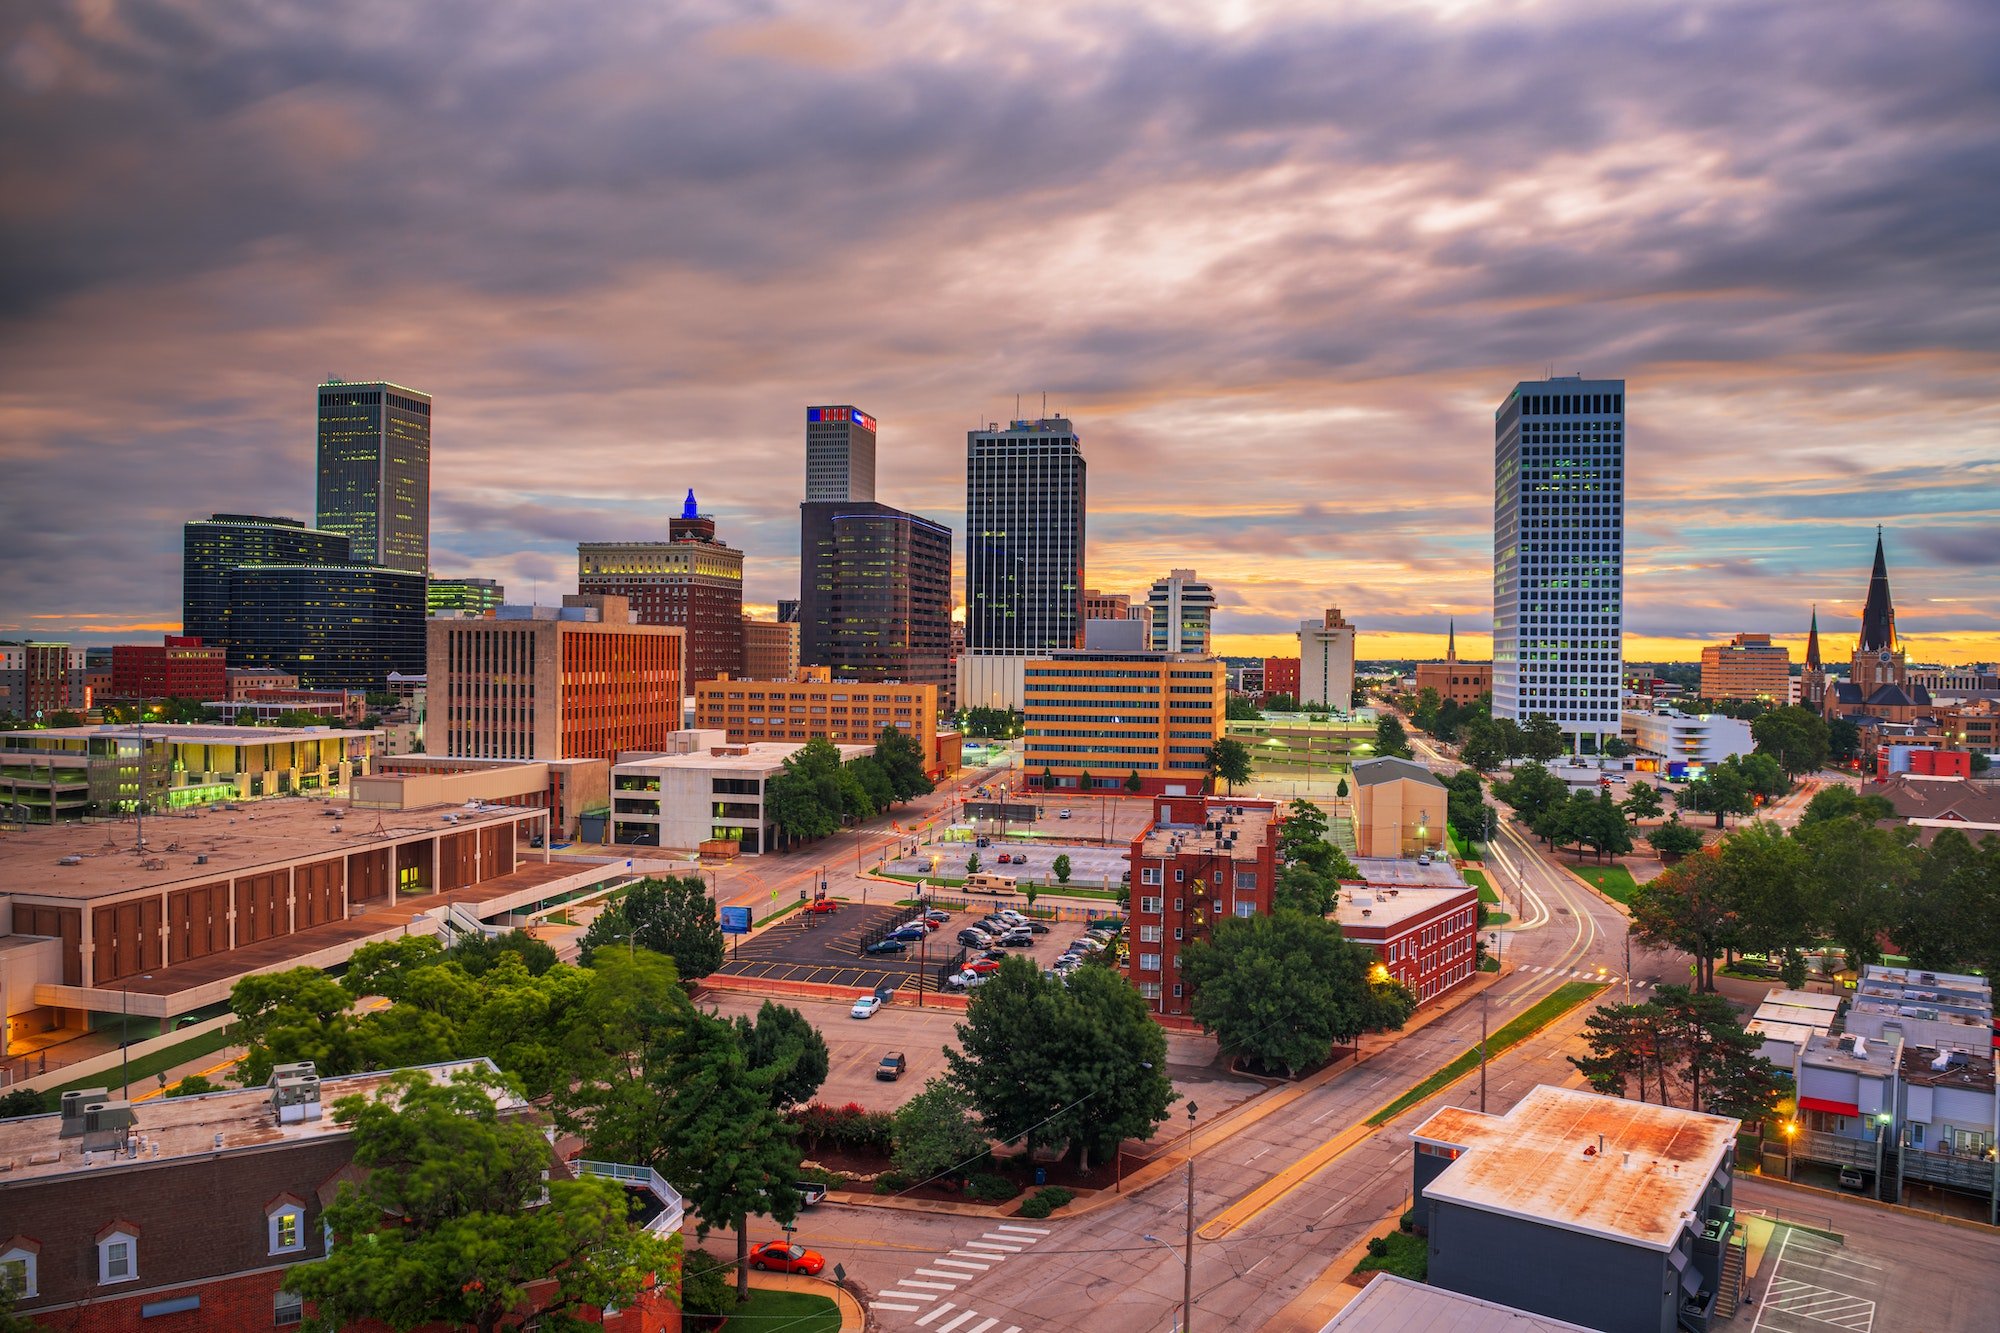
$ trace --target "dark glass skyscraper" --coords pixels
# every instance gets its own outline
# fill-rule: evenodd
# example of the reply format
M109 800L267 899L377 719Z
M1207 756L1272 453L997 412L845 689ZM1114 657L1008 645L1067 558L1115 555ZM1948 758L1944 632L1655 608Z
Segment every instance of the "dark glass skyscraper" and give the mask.
M835 681L897 681L938 686L941 701L951 695L951 589L952 533L948 527L877 502L806 502L801 508L800 663L829 667Z
M1082 623L1086 497L1086 470L1078 436L1067 418L1012 421L1008 428L968 432L966 648L1010 654L1075 648Z
M183 633L211 644L230 646L230 574L239 567L276 564L327 565L346 564L350 558L350 541L343 535L307 527L298 519L217 513L207 520L194 520L184 524ZM232 650L229 661L232 666L243 665Z
M426 580L423 575L356 564L338 565L257 565L237 567L229 576L230 622L229 664L295 674L306 688L383 689L391 672L423 674L426 664Z
M431 400L428 394L384 382L358 384L332 380L318 388L316 522L321 529L348 536L357 562L420 574L428 574Z

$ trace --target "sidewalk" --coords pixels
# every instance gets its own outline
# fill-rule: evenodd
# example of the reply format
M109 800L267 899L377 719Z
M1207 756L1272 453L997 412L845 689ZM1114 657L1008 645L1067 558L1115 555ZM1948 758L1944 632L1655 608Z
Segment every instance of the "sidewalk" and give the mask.
M837 1304L841 1315L841 1333L861 1333L867 1326L867 1317L858 1300L841 1285L821 1278L758 1271L753 1269L748 1276L749 1286L757 1288L798 1292L825 1297Z

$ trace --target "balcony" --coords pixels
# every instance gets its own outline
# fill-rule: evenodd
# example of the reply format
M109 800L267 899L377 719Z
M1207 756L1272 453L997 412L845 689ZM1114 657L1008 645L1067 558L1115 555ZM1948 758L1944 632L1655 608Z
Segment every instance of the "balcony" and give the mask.
M650 1235L665 1236L678 1232L684 1221L684 1202L681 1195L650 1167L588 1160L577 1160L572 1164L580 1176L594 1176L614 1180L633 1190L648 1196L642 1211L646 1216L642 1226Z
M1801 1129L1795 1137L1793 1148L1794 1156L1803 1160L1875 1170L1878 1164L1878 1145L1874 1139L1854 1139L1826 1132Z
M1995 1186L1996 1162L1991 1158L1944 1153L1906 1146L1902 1151L1901 1162L1903 1178L1983 1194L1991 1192Z

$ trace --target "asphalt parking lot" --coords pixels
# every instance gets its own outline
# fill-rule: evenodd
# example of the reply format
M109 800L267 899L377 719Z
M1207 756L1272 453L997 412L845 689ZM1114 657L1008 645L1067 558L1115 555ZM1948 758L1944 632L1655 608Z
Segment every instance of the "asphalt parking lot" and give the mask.
M1857 1333L1873 1333L1886 1265L1851 1253L1843 1243L1816 1231L1781 1225L1766 1253L1766 1278L1759 1299L1751 1333L1817 1333L1830 1327Z

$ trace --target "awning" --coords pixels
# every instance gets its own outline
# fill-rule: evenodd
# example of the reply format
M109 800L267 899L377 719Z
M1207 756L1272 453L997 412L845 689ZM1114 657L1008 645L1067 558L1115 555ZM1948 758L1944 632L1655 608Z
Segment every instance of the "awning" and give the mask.
M1858 1117L1860 1113L1858 1106L1854 1104L1813 1097L1801 1097L1798 1104L1801 1110L1814 1111L1849 1117Z

